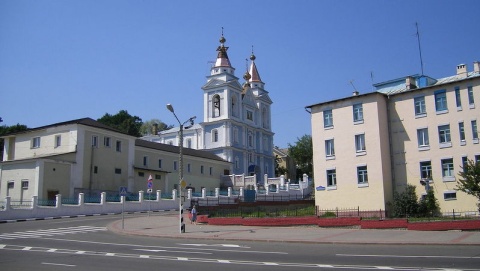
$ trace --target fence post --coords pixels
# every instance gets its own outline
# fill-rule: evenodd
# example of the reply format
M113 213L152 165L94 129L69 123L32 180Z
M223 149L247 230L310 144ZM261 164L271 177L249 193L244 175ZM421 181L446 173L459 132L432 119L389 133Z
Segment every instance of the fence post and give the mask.
M11 197L9 196L6 197L5 207L5 211L9 211L11 208Z
M231 197L232 193L232 187L228 187L228 188L227 192L228 190L227 194L229 198Z
M455 210L453 208L453 220L455 220Z
M206 195L206 188L202 188L202 197L201 195L202 199L205 199Z
M160 201L161 197L161 190L156 190L156 196L157 202Z
M336 216L338 219L338 207L336 207Z
M144 199L144 192L145 191L141 190L139 192L139 203L143 203Z
M357 208L357 216L360 217L360 213L359 206Z
M106 199L106 192L101 192L101 200L100 204L103 205L105 205Z
M84 200L85 198L84 193L79 193L78 198L78 204L79 206L83 206L84 204Z
M56 208L61 208L61 194L57 194L56 197Z
M32 196L32 209L35 210L37 209L38 203L38 196Z

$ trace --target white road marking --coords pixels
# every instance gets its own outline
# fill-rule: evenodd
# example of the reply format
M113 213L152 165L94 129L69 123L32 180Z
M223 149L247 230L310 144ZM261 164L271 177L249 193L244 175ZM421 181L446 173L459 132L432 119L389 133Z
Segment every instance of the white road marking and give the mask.
M0 234L0 239L11 239L34 238L38 238L46 236L50 236L70 234L83 233L97 231L105 231L108 229L105 227L98 227L82 226L77 227L59 228L41 230L30 231L18 232Z
M218 260L219 263L232 263L228 260Z
M136 250L140 251L155 252L160 252L177 253L195 254L211 255L212 253L205 252L189 251L170 250L166 250L152 249L133 249Z
M480 259L480 256L460 256L434 255L378 255L358 254L336 254L336 256L355 257L372 257L399 258L442 258L461 259Z
M206 247L223 247L238 248L242 248L249 249L250 247L233 244L178 244L180 245L189 246Z
M64 266L71 267L75 267L76 265L65 264L53 263L43 262L40 264L49 265Z

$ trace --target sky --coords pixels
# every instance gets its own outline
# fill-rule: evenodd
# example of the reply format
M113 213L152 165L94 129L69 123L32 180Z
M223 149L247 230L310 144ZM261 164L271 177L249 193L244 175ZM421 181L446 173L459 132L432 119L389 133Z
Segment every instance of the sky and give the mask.
M167 109L166 104L172 104L178 117L185 120L197 115L197 122L203 121L203 92L201 88L206 82L211 63L216 58L222 27L230 60L242 84L247 58L254 52L258 70L273 103L271 108L274 145L284 148L294 144L305 134L311 134L311 119L304 107L314 104L350 96L354 90L364 93L373 91L372 84L421 73L419 45L414 24L418 23L424 74L436 78L454 75L458 64L467 64L468 71L473 70L473 62L480 60L479 10L480 0L449 1L443 0L404 1L354 0L244 0L238 1L192 0L159 1L153 0L0 0L0 117L7 126L22 124L32 128L87 117L98 119L107 113L113 115L124 109L145 121L159 119L168 124L176 125L177 121Z

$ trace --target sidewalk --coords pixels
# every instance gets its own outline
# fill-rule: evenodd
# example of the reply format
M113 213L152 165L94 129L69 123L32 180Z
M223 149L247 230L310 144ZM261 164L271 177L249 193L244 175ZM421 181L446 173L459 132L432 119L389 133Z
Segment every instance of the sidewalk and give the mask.
M204 224L191 225L189 220L185 218L186 228L186 233L180 233L178 214L173 213L160 216L154 213L134 218L125 218L123 230L121 219L108 225L109 230L118 234L135 235L170 238L203 239L224 241L229 240L237 241L241 240L250 241L285 242L336 244L405 244L450 245L480 245L480 232L444 231L378 230L369 230L337 228L323 228L312 226L270 227L246 226L219 226Z

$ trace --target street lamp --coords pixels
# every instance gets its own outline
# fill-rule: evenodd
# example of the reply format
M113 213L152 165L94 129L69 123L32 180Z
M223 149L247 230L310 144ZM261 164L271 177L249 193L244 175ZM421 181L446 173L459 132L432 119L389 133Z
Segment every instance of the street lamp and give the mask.
M182 192L182 182L184 182L183 177L183 130L186 129L190 128L194 124L194 120L197 116L194 116L182 123L177 116L174 111L174 107L170 104L165 105L169 111L173 113L179 124L179 160L179 185L178 189L179 193L179 219L180 233L184 233L185 231L185 225L183 221L183 213ZM191 123L187 126L183 126L188 123Z

